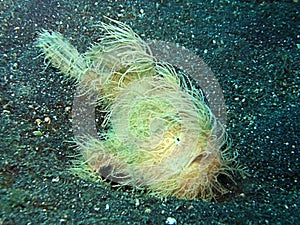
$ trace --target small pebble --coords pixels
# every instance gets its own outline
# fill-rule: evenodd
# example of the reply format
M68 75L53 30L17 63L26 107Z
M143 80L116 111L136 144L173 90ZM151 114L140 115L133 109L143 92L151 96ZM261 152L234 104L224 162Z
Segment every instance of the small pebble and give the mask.
M172 217L168 217L166 221L165 220L165 224L169 225L173 225L177 224L177 223L176 219Z

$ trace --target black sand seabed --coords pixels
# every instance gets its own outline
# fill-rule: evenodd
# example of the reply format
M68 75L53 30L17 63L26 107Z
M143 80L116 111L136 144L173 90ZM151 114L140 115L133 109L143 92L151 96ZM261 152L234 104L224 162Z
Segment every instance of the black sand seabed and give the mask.
M300 46L299 14L300 4L292 1L149 1L13 1L5 0L0 2L0 46L1 50L0 67L0 95L1 117L0 150L1 154L0 183L1 187L0 224L164 224L168 217L176 218L177 224L299 224L299 124L299 92ZM103 15L128 23L143 38L163 40L181 44L194 52L211 67L223 89L228 113L228 129L233 141L233 148L238 150L240 164L248 168L249 176L245 179L238 179L230 194L213 202L204 202L200 200L186 201L173 198L159 199L129 188L116 189L109 184L82 179L73 175L66 169L70 167L72 156L78 152L66 140L72 139L71 108L75 89L73 83L65 81L60 73L52 67L45 68L42 57L38 57L39 51L34 45L37 34L42 29L58 30L83 52L99 37L100 31L93 25L104 20ZM38 127L39 119L43 122Z

